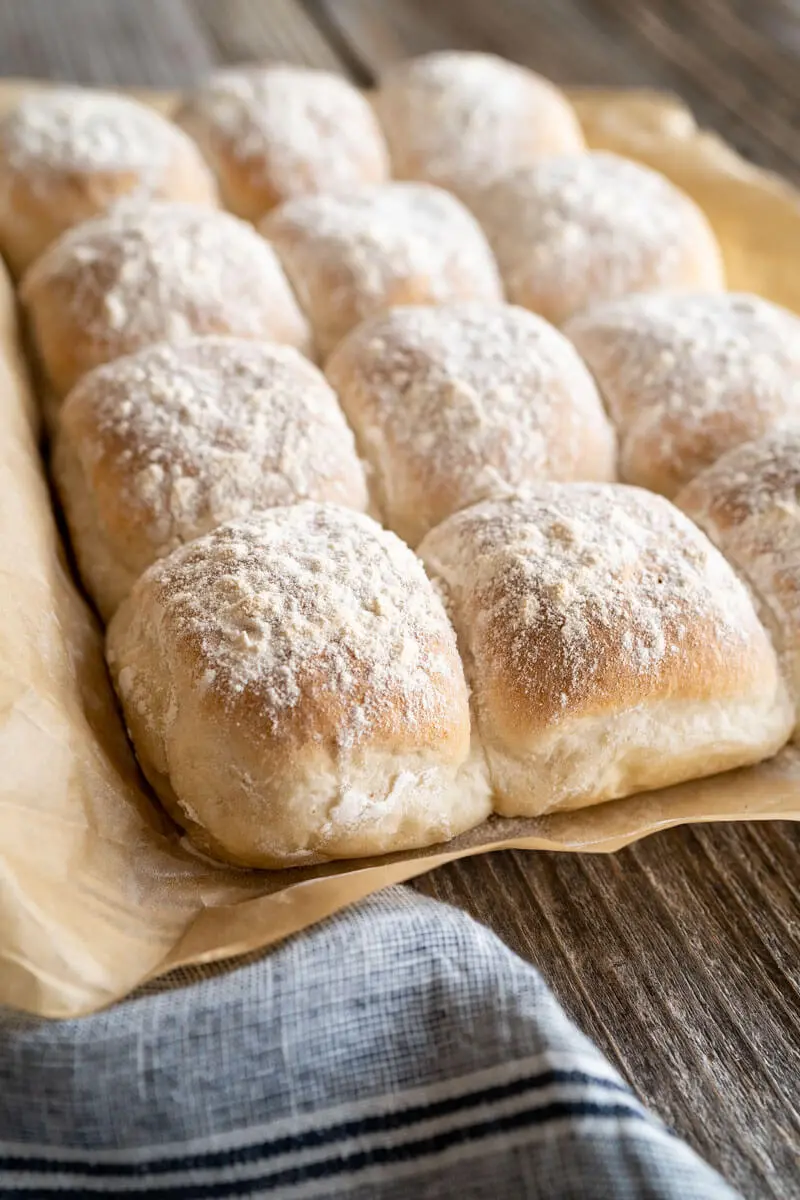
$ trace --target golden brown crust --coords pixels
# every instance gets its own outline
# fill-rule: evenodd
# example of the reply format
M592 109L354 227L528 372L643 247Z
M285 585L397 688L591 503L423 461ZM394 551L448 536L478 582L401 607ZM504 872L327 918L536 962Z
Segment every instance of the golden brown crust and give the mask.
M285 203L271 213L261 225L262 232L273 243L311 325L322 356L326 357L343 337L363 319L394 306L420 304L436 305L461 301L500 302L503 294L495 262L478 224L454 196L426 184L392 183L347 194L309 196Z
M407 547L368 518L339 508L308 503L229 523L183 547L148 570L116 614L108 633L109 660L136 749L153 784L168 779L167 802L179 805L189 827L203 826L219 854L252 865L284 865L312 859L384 852L439 840L482 819L489 811L488 789L479 776L459 782L469 767L470 731L466 688L451 626L421 567Z
M280 202L302 194L345 190L384 182L388 174L387 154L382 135L367 99L343 77L317 69L276 64L236 68L215 72L206 83L185 99L175 119L197 142L218 179L225 207L244 218L255 222Z
M468 735L464 706L465 692L452 631L429 591L421 569L407 549L368 518L336 508L309 503L226 524L180 550L152 572L142 589L161 613L161 631L184 666L198 680L209 673L204 694L217 717L227 712L234 720L252 722L251 737L278 741L287 756L313 742L346 748L368 737L372 747L404 753L415 745L453 743L456 756L463 753ZM447 677L450 687L431 688L429 669ZM384 638L398 638L395 647Z
M508 299L540 314L558 326L588 306L632 293L654 291L717 290L724 285L721 253L709 222L696 204L664 177L642 165L607 152L592 152L584 154L559 156L513 172L485 188L471 203L496 255Z
M531 806L593 802L766 757L787 739L790 710L769 639L759 622L746 589L707 539L666 500L638 489L602 484L549 484L515 498L482 504L450 518L424 539L419 554L449 595L451 615L465 653L478 729L503 811L526 812L525 786L531 790Z
M329 501L364 511L368 502L364 473L349 429L334 394L318 370L291 347L232 338L209 337L153 346L92 371L72 390L61 410L55 441L53 465L84 582L104 618L108 620L134 581L154 560L229 519L263 509L309 499Z
M310 342L308 328L273 251L248 225L229 214L192 205L156 203L125 206L67 232L27 271L20 293L32 326L35 343L54 390L63 396L89 369L159 341L179 342L196 334L223 334L285 343L306 351Z
M54 241L69 228L109 210L119 199L182 201L216 208L217 196L214 180L192 140L158 113L133 99L90 89L56 88L28 95L0 121L0 249L18 276Z
M547 479L614 479L616 442L590 374L571 345L559 332L529 311L505 305L456 304L437 307L401 307L363 323L343 341L328 361L326 373L337 392L368 462L384 520L411 545L416 545L430 529L452 513L480 500Z
M446 536L457 539L472 581L466 585L464 619L473 629L472 652L490 671L487 686L509 725L525 738L532 730L570 717L589 716L652 699L685 698L704 699L746 689L757 677L761 666L748 641L757 627L747 595L711 545L666 500L618 485L553 485L535 490L532 495L484 505L462 514ZM734 594L724 596L729 583Z
M778 422L800 411L800 321L796 315L757 296L737 293L679 295L639 295L593 308L571 320L565 329L594 374L620 435L620 469L623 479L670 496L731 448L761 436Z
M800 705L800 426L790 424L779 428L750 443L736 447L691 481L679 494L675 503L701 526L748 583L760 602L762 616L777 644L799 714Z

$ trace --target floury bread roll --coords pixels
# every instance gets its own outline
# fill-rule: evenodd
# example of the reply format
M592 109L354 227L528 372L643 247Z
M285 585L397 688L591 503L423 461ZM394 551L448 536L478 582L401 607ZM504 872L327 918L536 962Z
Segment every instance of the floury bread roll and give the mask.
M283 200L307 193L350 190L359 186L381 183L388 177L388 156L383 136L367 99L345 79L329 71L277 64L234 68L216 72L184 101L176 120L193 136L216 175L225 206L240 217L255 221Z
M155 111L132 99L92 89L61 87L31 92L0 120L0 250L18 276L66 229L104 212L122 198L174 200L217 206L215 181L196 146L187 135Z
M309 330L273 250L248 224L227 213L185 204L156 203L125 206L64 233L26 273L20 295L31 323L35 344L53 391L61 397L90 369L159 341L177 342L195 334L223 334L289 344L305 351L310 347Z
M374 104L389 145L393 174L396 178L423 180L448 189L468 201L473 192L501 175L545 157L581 151L585 146L579 123L568 100L555 86L530 70L490 54L450 51L425 55L390 67L381 78Z
M752 763L772 755L788 740L794 712L772 646L743 583L699 529L663 497L621 485L553 483L522 496L478 505L448 519L423 540L419 553L444 596L457 632L471 692L477 734L486 755L496 810L508 816L533 816L549 810L579 807Z
M365 476L350 431L335 396L319 371L292 347L221 337L209 337L149 347L94 370L79 382L62 405L54 443L53 468L83 581L105 620L109 619L136 579L156 559L227 520L278 505L290 505L305 499L336 502L362 511L368 504Z
M392 183L347 194L326 194L289 201L272 212L261 225L262 232L272 242L311 324L321 353L326 356L343 337L363 319L393 306L412 304L434 305L471 300L494 302L502 301L502 288L494 259L478 224L458 200L442 190L426 184Z
M552 158L508 174L476 195L471 205L481 222L499 263L508 300L539 313L557 325L592 304L640 291L716 290L724 285L721 253L706 217L693 201L658 172L608 152L593 152Z
M681 491L675 502L701 527L746 580L757 599L762 619L773 635L793 695L797 717L794 740L800 733L800 500L800 424L775 429L759 439L731 450Z
M569 322L565 329L594 374L620 437L620 471L623 479L673 497L683 485L731 448L761 436L779 421L800 416L800 318L752 294L720 293L684 295L640 295L593 308Z
M516 487L551 479L614 480L617 443L590 374L570 342L542 319L519 307L475 303L434 307L403 307L362 323L339 346L328 361L326 373L337 393L372 472L373 487L385 522L413 546L446 516L482 499L515 491Z
M483 762L472 760L467 689L452 627L418 560L400 540L365 516L335 506L307 503L226 524L153 565L139 580L109 626L107 645L109 664L142 767L164 803L201 849L219 858L247 866L276 867L398 851L442 841L482 821L491 809Z

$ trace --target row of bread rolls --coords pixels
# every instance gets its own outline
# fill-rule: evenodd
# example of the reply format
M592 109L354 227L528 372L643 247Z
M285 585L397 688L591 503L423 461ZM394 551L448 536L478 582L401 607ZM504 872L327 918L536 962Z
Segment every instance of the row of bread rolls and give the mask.
M324 359L359 322L394 305L507 298L559 325L595 303L648 290L674 292L721 289L722 271L718 247L704 217L689 199L651 170L609 154L589 152L543 162L495 182L482 193L472 213L451 194L428 183L392 181L347 192L323 192L286 201L269 212L256 231L231 214L172 201L127 202L64 233L26 272L21 286L53 388L62 395L86 370L154 339L149 320L154 293L167 296L176 313L170 336L209 331L273 336L299 345L308 341L295 310L298 303L310 326L315 354ZM231 277L241 272L242 288L230 313L223 310ZM297 300L288 297L284 271ZM269 280L256 289L252 276Z
M442 197L443 188L462 197L474 210L496 255L508 298L558 322L593 301L648 288L720 287L721 257L707 222L695 205L657 173L612 155L586 153L575 114L557 89L528 70L486 55L453 53L429 56L390 70L375 97L374 107L347 82L325 72L277 66L223 71L183 102L176 118L197 140L197 145L176 125L131 99L73 88L32 93L0 122L0 246L20 274L62 232L125 201L129 206L159 200L215 206L216 194L207 159L230 212L263 223L312 322L323 355L359 320L390 303L446 300L448 287L458 290L461 273L470 292L498 286L483 270L474 278L482 252L464 210ZM456 259L438 273L436 259L454 255L455 243L463 243L464 263Z
M513 817L578 807L760 761L776 752L790 737L795 712L771 642L744 584L699 528L663 497L624 485L549 483L518 496L483 502L448 518L424 538L417 557L399 538L362 513L308 502L230 521L159 560L143 574L108 626L108 660L143 769L167 807L203 850L236 863L270 867L404 850L445 840L496 812Z
M65 229L104 212L121 198L166 199L215 205L218 196L233 214L255 222L283 201L311 193L346 192L389 179L422 180L465 196L497 174L528 165L545 156L574 153L585 148L579 124L568 102L556 88L532 72L487 54L435 54L391 69L381 84L374 106L345 79L325 71L281 65L220 70L180 104L175 124L129 98L92 89L59 88L33 92L0 121L0 157L3 163L3 186L0 198L0 247L17 276Z
M0 124L0 243L12 259L38 219L41 244L62 226L125 195L129 202L63 235L26 275L21 289L53 391L62 397L87 370L158 340L213 333L283 341L324 359L362 319L397 305L499 300L502 288L510 301L563 324L594 371L622 440L621 478L673 495L687 479L729 447L763 432L794 406L784 380L797 372L796 319L756 298L721 296L722 262L712 231L696 206L657 173L612 155L582 152L564 99L530 72L487 56L445 53L392 69L376 98L396 173L423 181L384 183L376 151L367 167L353 148L380 145L380 129L363 95L323 72L276 67L224 72L182 105L181 120L197 134L228 195L222 162L236 162L250 181L271 180L260 201L238 211L267 209L260 239L250 225L212 209L213 184L197 149L178 127L131 100L67 90L33 94ZM468 193L478 224L438 183ZM632 409L617 398L626 389L648 400ZM157 147L145 172L143 143ZM65 204L63 193L82 198L82 205ZM314 193L328 177L335 190ZM479 107L474 97L492 80ZM457 184L472 170L474 185Z
M570 340L539 317L513 305L476 303L404 307L367 320L339 345L323 374L292 347L241 338L207 337L153 345L92 370L75 385L60 410L54 437L53 462L83 578L103 616L109 618L134 581L152 561L225 520L263 507L306 499L338 502L373 513L414 547L439 521L473 503L545 480L612 480L616 478L617 440L592 376ZM571 331L594 371L619 430L623 477L671 495L730 446L735 448L791 414L798 400L800 321L761 300L724 294L688 300L649 295L586 314Z
M325 376L293 347L233 337L196 337L175 343L160 342L96 368L78 381L59 410L54 433L52 461L82 577L102 616L108 620L140 574L156 559L230 518L300 500L330 501L373 513L413 546L446 516L470 504L538 480L614 480L617 442L590 374L568 339L536 315L510 305L466 303L434 307L400 307L357 328L330 359Z
M612 156L586 153L567 101L531 73L485 56L439 55L393 70L375 101L396 176L422 182L385 182L387 157L379 128L361 95L321 73L277 68L225 73L185 104L180 118L213 168L225 203L253 220L270 208L259 232L215 207L206 167L179 130L154 115L180 144L188 195L124 165L125 129L97 96L87 119L64 97L30 102L5 124L27 151L0 161L29 178L79 174L89 217L123 193L130 201L63 233L26 274L21 287L38 351L54 394L54 465L84 582L110 623L109 659L138 755L157 792L201 847L239 863L270 866L403 849L447 838L497 811L514 816L591 803L760 760L784 744L796 718L771 642L734 570L666 499L606 482L615 478L616 424L624 477L671 494L724 451L771 428L797 401L797 319L761 300L723 294L719 249L700 210L659 175ZM5 189L0 197L0 243L13 238ZM429 577L410 549L366 515L370 511L418 549ZM38 165L30 156L37 121L44 129ZM325 357L327 380L300 352Z

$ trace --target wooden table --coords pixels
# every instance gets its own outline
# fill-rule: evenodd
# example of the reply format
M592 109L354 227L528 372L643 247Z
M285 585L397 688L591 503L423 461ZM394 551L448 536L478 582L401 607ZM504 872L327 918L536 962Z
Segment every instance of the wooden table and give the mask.
M624 1073L641 1097L748 1197L800 1197L800 828L778 823L676 829L651 838L612 857L507 852L454 863L415 882L420 890L463 907L540 968L567 1009ZM703 123L713 126L751 158L789 176L800 177L800 4L793 0L328 0L0 0L0 75L27 74L93 83L164 86L189 83L216 63L251 58L279 58L340 69L366 84L386 61L439 47L481 48L511 56L564 83L661 86L680 93Z

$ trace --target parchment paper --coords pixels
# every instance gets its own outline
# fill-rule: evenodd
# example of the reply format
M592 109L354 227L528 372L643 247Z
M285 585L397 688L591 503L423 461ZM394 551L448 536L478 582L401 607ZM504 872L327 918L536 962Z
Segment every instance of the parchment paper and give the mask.
M530 820L493 820L444 846L414 853L287 872L246 872L216 866L190 852L137 773L106 676L100 631L70 575L37 446L37 412L25 374L10 284L0 276L0 706L0 1003L54 1018L88 1013L120 999L142 983L181 965L207 963L267 946L383 886L409 878L455 858L505 847L608 852L655 831L680 823L746 819L800 819L800 752L788 748L769 764L576 812ZM800 275L793 263L800 248L800 195L783 181L748 165L718 138L698 131L690 114L674 99L648 92L580 92L574 96L590 145L617 150L658 168L694 196L707 212L722 243L731 286L759 292L800 312ZM28 83L0 85L0 109L10 103ZM170 96L148 94L144 98L168 110Z

